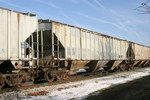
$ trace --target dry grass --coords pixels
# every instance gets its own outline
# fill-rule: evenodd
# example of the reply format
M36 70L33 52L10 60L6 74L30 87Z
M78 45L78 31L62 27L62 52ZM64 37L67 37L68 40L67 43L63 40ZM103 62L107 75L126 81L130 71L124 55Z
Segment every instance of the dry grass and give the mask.
M67 87L59 88L56 90L60 91L66 89L72 88L76 88L82 86L84 84L78 84L76 85L69 86Z
M49 93L46 91L40 91L38 92L30 93L27 95L32 96L36 96L43 95L47 95Z

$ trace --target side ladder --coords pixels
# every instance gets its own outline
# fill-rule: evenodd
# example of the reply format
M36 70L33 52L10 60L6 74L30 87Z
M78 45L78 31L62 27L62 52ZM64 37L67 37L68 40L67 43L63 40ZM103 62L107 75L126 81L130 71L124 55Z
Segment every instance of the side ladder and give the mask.
M52 67L59 67L60 66L59 53L59 41L57 36L56 38L56 36L53 32L52 35L52 60L53 64L52 62Z

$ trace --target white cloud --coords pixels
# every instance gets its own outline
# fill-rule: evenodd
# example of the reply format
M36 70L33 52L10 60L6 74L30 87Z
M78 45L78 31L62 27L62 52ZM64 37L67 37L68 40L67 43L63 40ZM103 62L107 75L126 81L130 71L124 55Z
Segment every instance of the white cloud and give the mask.
M1 1L7 1L5 0L0 0Z
M65 12L60 11L60 12L64 17L68 19L74 24L75 24L75 25L80 27L80 23L79 25L78 22L73 19L64 13Z
M43 4L47 5L53 8L60 8L60 7L51 2L50 1L50 0L47 1L43 0L34 0L36 1Z
M80 0L67 0L70 2L74 4L79 4L80 2Z
M87 0L81 0L89 6L99 11L102 11L102 9L94 5Z
M91 16L78 12L75 13L77 14L84 17L97 21L101 23L108 24L115 26L117 28L121 29L123 28L118 25L109 21L99 18L98 18Z
M0 0L1 1L5 3L10 6L21 9L26 9L22 7L10 2L11 1L5 0Z
M105 8L98 0L94 0L96 3L97 4L102 8L105 9Z

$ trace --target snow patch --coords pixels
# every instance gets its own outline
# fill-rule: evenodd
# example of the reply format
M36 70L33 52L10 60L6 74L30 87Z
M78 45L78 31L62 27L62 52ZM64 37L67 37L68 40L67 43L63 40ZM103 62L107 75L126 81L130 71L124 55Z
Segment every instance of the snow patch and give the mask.
M84 69L80 69L76 72L78 73L82 73L87 71Z

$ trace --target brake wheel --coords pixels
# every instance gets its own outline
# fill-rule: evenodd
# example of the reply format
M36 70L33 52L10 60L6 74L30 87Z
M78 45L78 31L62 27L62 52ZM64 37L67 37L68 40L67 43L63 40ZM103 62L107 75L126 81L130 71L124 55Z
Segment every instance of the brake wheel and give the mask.
M48 70L46 71L44 76L47 81L49 82L53 82L55 78L56 74L55 75L55 71Z

